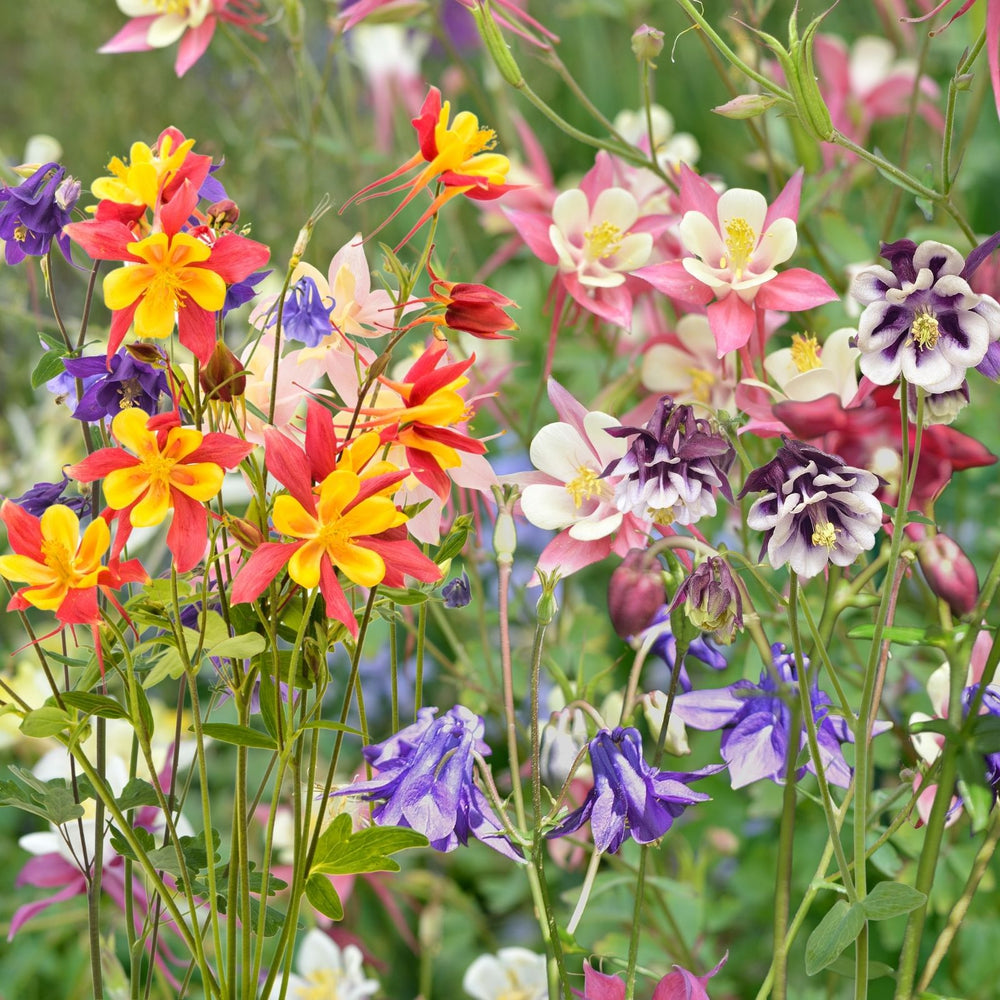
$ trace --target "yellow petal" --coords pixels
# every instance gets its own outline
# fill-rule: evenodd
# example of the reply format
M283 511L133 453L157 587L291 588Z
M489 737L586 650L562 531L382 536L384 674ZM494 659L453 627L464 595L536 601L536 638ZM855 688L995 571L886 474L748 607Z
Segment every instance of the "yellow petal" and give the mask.
M189 266L178 272L177 278L184 293L190 296L197 305L208 311L216 311L222 308L225 301L226 291L226 284L220 275L208 268Z
M292 580L301 586L311 590L320 584L321 562L325 555L324 547L316 539L304 543L291 557L288 564L288 573Z
M55 580L38 590L28 590L23 593L23 597L32 605L42 610L55 610L62 604L69 589L63 580Z
M130 264L118 268L108 273L103 280L103 291L105 304L112 311L121 310L130 306L144 293L155 276L155 270L148 264Z
M139 464L125 468L111 471L105 478L103 486L105 500L110 508L114 510L122 510L137 500L150 485L150 476Z
M135 334L139 337L162 339L170 336L175 328L177 302L175 294L170 284L159 275L149 285L136 310L133 321Z
M349 538L361 535L374 535L406 522L407 516L396 509L394 502L383 496L377 495L367 499L353 508L339 520L339 526Z
M40 530L44 542L60 545L72 556L76 553L80 542L79 521L75 513L67 506L60 504L56 504L43 511L40 520Z
M202 444L204 437L203 433L195 428L186 428L174 427L169 430L162 453L163 457L179 462L192 453Z
M177 464L169 471L169 484L197 501L206 502L216 496L221 489L224 477L224 470L216 463L207 462L203 463Z
M327 551L332 561L350 580L364 587L371 587L381 582L385 575L385 563L379 554L361 546L348 543L329 547Z
M85 531L77 553L76 563L79 571L85 574L96 573L100 568L101 558L110 546L110 531L107 523L103 518L98 517L90 523Z
M351 471L338 469L332 472L325 478L320 486L320 496L318 505L319 519L321 523L327 523L336 517L350 501L356 497L360 489L361 481L358 475Z
M171 502L169 486L163 479L158 478L149 480L149 488L145 495L132 510L130 516L130 522L133 527L148 527L156 525L163 521L171 507Z
M317 534L319 526L315 518L310 515L294 497L282 494L275 499L273 510L273 522L275 527L280 533L289 537L300 538L310 538Z
M56 577L52 568L27 556L14 554L10 555L0 556L0 576L8 580L27 583L34 586L51 582Z
M156 434L147 427L149 415L137 407L129 407L117 413L112 422L112 433L117 441L142 459L159 454Z

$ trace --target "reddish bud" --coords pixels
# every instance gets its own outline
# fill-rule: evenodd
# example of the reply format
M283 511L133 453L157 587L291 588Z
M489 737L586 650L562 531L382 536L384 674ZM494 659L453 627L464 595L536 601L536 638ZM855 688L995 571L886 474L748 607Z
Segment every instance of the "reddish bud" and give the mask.
M512 339L501 332L519 329L505 308L517 305L510 299L482 284L448 282L438 278L429 266L431 276L430 289L432 299L445 307L444 315L434 320L453 330L466 333L480 339Z
M611 576L608 588L608 604L609 616L617 634L624 639L637 635L647 628L658 610L665 604L667 599L662 574L662 568L657 558L649 556L646 550L635 548L629 551Z
M229 533L245 551L254 551L266 540L264 535L258 526L243 518L230 515L224 520Z
M227 230L232 228L239 219L240 212L236 203L229 199L224 199L210 205L206 211L208 223L211 228L217 230Z
M207 399L231 402L233 397L243 395L246 385L246 379L244 366L223 341L219 340L208 362L200 371L200 383Z
M126 346L125 350L137 361L144 363L157 368L165 367L166 359L161 349L149 343L136 342Z
M925 539L917 545L917 558L927 584L935 595L946 601L954 614L960 617L970 614L975 608L979 595L979 583L974 565L958 544L947 534L939 532L933 536Z

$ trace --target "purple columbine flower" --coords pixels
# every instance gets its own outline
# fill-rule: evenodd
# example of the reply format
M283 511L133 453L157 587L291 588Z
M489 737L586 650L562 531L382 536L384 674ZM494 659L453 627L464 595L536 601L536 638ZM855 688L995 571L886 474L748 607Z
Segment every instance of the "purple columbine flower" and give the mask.
M722 729L721 756L729 767L732 787L739 788L765 778L783 784L789 739L796 740L799 750L808 744L804 720L797 735L791 732L792 703L798 696L794 655L785 653L782 643L772 647L772 667L762 671L758 685L742 679L725 688L684 693L676 697L672 711L689 727L706 731ZM850 783L851 771L843 756L841 744L852 740L849 729L843 720L834 720L828 715L829 698L814 681L810 691L823 769L828 782L845 788ZM811 759L795 773L798 779L807 771L816 774L815 762ZM873 731L880 732L885 728L878 723Z
M282 312L282 333L285 338L305 343L307 347L317 347L332 331L330 316L336 303L325 304L316 283L311 277L303 276L288 291ZM271 311L268 328L277 323L278 309L276 304Z
M881 481L878 476L865 470L844 465L842 459L806 444L786 438L774 459L748 476L739 496L756 491L765 494L751 506L747 516L747 526L766 533L759 558L766 552L773 569L787 564L802 578L812 578L830 563L840 566L851 565L862 551L871 549L875 543L875 531L881 526L882 508L874 494Z
M710 799L708 795L690 790L687 786L690 781L718 771L721 767L712 767L689 773L658 771L643 760L640 734L636 729L620 727L602 730L590 741L589 752L594 778L594 785L583 804L571 813L547 836L551 838L572 834L589 819L596 851L616 853L629 837L641 844L651 843L664 835L678 816L690 805Z
M484 725L481 718L462 706L455 706L440 718L435 718L437 708L423 708L418 713L418 720L382 743L365 747L362 752L367 762L380 773L372 780L357 782L334 793L338 795L358 795L365 801L383 800L373 811L373 820L380 825L408 827L426 835L435 849L447 852L467 843L470 834L512 860L524 861L522 853L510 843L488 801L474 781L474 751L485 757L492 751L482 740Z
M69 507L81 518L90 511L90 501L88 497L78 494L67 497L63 496L65 492L72 481L64 474L61 481L52 483L46 482L38 482L21 496L12 501L34 516L39 517L45 510L57 503Z
M223 319L232 310L240 307L253 299L257 293L257 287L272 271L268 269L251 273L248 277L227 287L226 295L222 309Z
M997 350L986 356L1000 336L1000 304L990 296L975 293L968 282L973 273L1000 242L1000 234L996 234L965 257L955 248L932 240L918 244L906 239L881 245L881 256L889 262L891 270L877 264L858 273L851 285L851 295L865 307L860 317L857 345L862 352L860 362L861 372L878 385L890 385L900 377L935 394L959 389L969 368L986 364L986 373L996 368Z
M160 395L170 391L164 369L155 367L133 357L126 348L122 348L109 360L103 355L64 359L65 369L70 376L84 380L85 390L73 414L74 418L91 423L113 417L124 408L139 407L152 417L158 410Z
M471 584L467 573L463 571L461 575L450 580L442 587L441 596L446 607L453 609L465 607L471 602Z
M625 455L605 469L602 476L622 477L615 487L614 500L619 510L662 524L678 523L684 526L716 513L715 490L721 491L729 502L733 502L732 490L726 474L734 458L734 450L722 436L713 430L709 421L695 417L691 405L675 405L671 397L663 395L645 427L611 427L606 430L612 437L633 438Z
M5 242L5 257L8 265L18 264L27 256L45 256L54 238L65 257L70 261L70 240L62 232L63 226L71 221L71 212L80 194L81 186L79 182L65 175L65 168L52 161L40 166L32 175L15 187L0 186L0 236Z

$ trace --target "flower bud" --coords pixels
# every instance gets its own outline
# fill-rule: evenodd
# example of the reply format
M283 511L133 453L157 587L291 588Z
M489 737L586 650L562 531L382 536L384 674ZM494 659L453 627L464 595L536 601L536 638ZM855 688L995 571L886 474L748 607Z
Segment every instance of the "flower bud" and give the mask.
M485 46L502 78L513 87L520 89L524 84L524 77L491 13L479 3L470 10Z
M134 360L147 364L155 368L164 368L166 359L162 351L151 343L136 342L125 346L125 349Z
M579 709L564 709L552 715L552 718L542 728L540 744L540 772L543 781L548 788L556 792L561 788L569 776L573 765L581 750L587 742L587 730L583 712Z
M445 606L449 608L461 608L467 606L471 601L471 592L470 583L467 573L463 571L460 577L456 577L448 581L442 589L441 593Z
M974 565L958 544L947 534L939 532L920 543L917 548L917 558L925 579L932 592L947 602L953 613L960 617L970 614L975 608L979 595L979 583Z
M629 551L611 575L608 588L608 608L610 619L617 634L624 639L637 635L648 627L659 608L666 603L667 597L663 581L661 564L655 556L650 557L647 550L635 548Z
M778 103L778 98L762 94L744 94L736 97L724 104L713 108L713 112L727 118L735 120L742 120L758 117Z
M638 61L648 63L651 68L656 68L653 60L659 56L664 46L664 32L644 24L635 30L631 37L631 48Z
M647 725L654 739L658 738L663 723L667 700L667 695L661 691L652 691L643 695L640 699ZM682 756L691 753L686 736L686 728L682 719L677 715L672 713L668 723L665 745L665 749L674 756Z
M235 202L229 199L224 199L210 205L206 211L208 222L212 229L219 230L227 230L233 227L239 219L239 209Z
M733 641L736 630L743 628L742 597L728 564L720 557L711 557L699 565L677 592L672 607L676 607L683 598L685 612L690 622L702 632L710 632L717 643L728 644Z
M246 387L246 379L244 366L223 341L219 339L207 364L200 370L199 380L208 400L220 400L227 403L232 401L233 397L243 395Z
M225 521L228 532L245 551L254 551L265 541L265 537L260 528L249 520L227 514Z

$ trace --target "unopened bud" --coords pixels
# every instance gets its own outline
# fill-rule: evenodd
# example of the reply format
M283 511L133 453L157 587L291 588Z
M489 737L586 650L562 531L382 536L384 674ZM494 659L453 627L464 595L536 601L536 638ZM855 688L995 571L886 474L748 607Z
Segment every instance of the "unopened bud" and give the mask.
M464 570L460 577L456 577L448 581L442 589L441 593L445 606L449 608L461 608L467 606L471 601L471 589L468 575Z
M233 397L243 395L246 387L246 379L244 366L223 341L219 339L207 364L200 370L199 380L208 400L220 400L227 403L232 401Z
M72 177L66 177L59 185L56 190L54 198L57 205L64 210L71 210L75 205L80 195L82 186L80 181Z
M654 738L658 737L663 725L668 695L661 691L653 691L645 694L640 699L647 725ZM687 755L691 752L686 736L686 730L683 720L672 712L668 722L664 747L671 754L677 756Z
M664 32L643 24L632 33L631 40L631 47L634 54L640 63L644 62L655 68L654 60L660 55L664 46Z
M578 755L587 742L587 732L585 719L581 709L564 709L553 715L549 722L542 728L540 744L540 771L542 779L546 786L557 793L571 773L571 769Z
M661 565L655 556L649 557L647 550L635 548L630 550L612 574L608 586L608 609L610 618L617 635L624 639L637 635L647 628L658 610L667 600Z
M229 199L224 199L210 205L206 211L209 225L216 230L226 230L232 228L239 219L240 212L236 203Z
M226 526L229 533L244 550L253 552L265 541L265 536L258 526L246 519L229 515L226 519Z
M954 539L941 531L920 543L917 548L917 558L925 579L932 592L947 602L953 613L960 617L970 614L976 606L979 595L979 584L975 566Z
M502 78L513 87L520 88L524 83L523 75L491 13L479 3L470 9L485 46Z
M135 342L127 345L125 349L133 359L156 368L164 368L166 359L162 351L151 343Z
M735 120L743 120L758 117L779 102L777 97L761 94L744 94L736 97L724 104L713 108L713 112L727 118Z
M700 631L712 633L713 638L719 643L728 644L732 642L736 631L743 628L742 597L738 586L727 563L719 557L711 557L699 565L678 591L673 602L672 609L683 599L685 612L690 622Z

